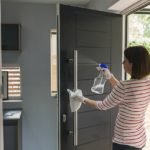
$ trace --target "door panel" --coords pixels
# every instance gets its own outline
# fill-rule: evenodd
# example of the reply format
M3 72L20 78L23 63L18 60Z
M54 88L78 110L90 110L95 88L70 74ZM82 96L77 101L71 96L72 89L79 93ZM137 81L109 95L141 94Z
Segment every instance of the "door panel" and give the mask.
M79 150L88 150L86 149L91 150L109 150L110 148L110 141L106 140L108 139L102 138L104 139L98 139L100 140L90 142L86 144L81 145L78 149Z
M110 42L110 38L111 38L109 33L102 32L96 31L80 30L78 30L77 35L78 40L77 43L79 47L94 47L92 48L99 47L105 47L105 46L109 47L111 43ZM91 40L91 39L95 39L96 40Z
M78 113L78 145L74 146L74 135L73 131L74 125L74 114L70 112L69 97L67 91L68 88L72 90L74 89L74 62L73 58L74 50L78 50L78 88L82 89L84 96L92 99L99 100L103 100L106 96L111 91L111 87L109 83L106 83L104 93L100 95L97 95L91 92L91 88L93 84L94 77L96 77L98 73L95 68L98 63L107 63L112 71L115 71L120 78L121 74L121 67L117 64L121 64L120 57L117 61L116 56L117 55L121 56L122 43L119 43L122 36L121 32L122 28L121 22L122 18L120 15L117 15L75 7L60 5L60 13L59 17L60 21L60 35L59 64L59 83L60 87L59 91L60 99L59 97L60 108L59 112L60 118L60 134L61 150L92 150L90 149L99 150L111 150L111 143L112 136L113 126L116 114L116 109L105 111L99 111L89 107L82 105ZM66 116L66 121L64 121L64 116ZM118 35L114 32L117 31ZM118 67L118 69L114 68Z
M91 111L83 113L80 113L78 118L79 122L79 129L82 128L86 128L90 126L94 126L92 127L102 124L106 124L108 123L108 119L110 118L109 110L107 114L105 111L100 112L96 110L97 111Z
M88 48L90 47L85 47L83 48L79 47L78 50L80 54L79 57L79 63L86 63L95 64L96 66L96 62L102 62L109 63L111 57L111 53L110 50L112 50L108 47L97 47L99 48L92 47ZM102 53L104 55L99 55Z
M95 79L90 79L92 80L84 80L78 81L78 88L83 90L83 94L86 95L90 95L94 93L91 92L91 88L93 84L93 80ZM106 81L105 87L104 94L107 93L109 93L111 89L110 84L107 82Z
M79 144L82 143L80 144L85 144L90 142L92 141L96 141L100 139L108 138L109 137L109 133L110 131L105 129L109 128L108 125L104 124L105 125L100 125L89 127L83 129L79 129ZM103 136L104 134L105 136L105 137Z
M97 65L93 64L89 64L85 63L87 64L81 64L78 66L78 70L79 74L78 72L78 79L80 80L82 80L85 79L83 80L92 79L93 82L93 80L97 75L98 77L98 73L96 69ZM110 66L107 62L109 68L109 66Z
M104 14L100 15L101 14L93 14L95 15L88 13L82 13L80 12L78 16L77 14L77 21L78 19L77 26L78 29L89 30L94 31L92 30L98 31L102 31L109 32L110 30L111 21L107 14L102 13ZM98 15L99 19L97 19L97 15ZM89 20L89 16L90 18L90 23ZM108 17L105 17L106 16Z

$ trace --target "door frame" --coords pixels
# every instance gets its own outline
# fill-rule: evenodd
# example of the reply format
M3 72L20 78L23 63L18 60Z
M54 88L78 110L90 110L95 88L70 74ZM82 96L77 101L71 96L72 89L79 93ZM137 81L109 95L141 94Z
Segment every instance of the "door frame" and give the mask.
M4 141L3 126L3 108L2 93L2 70L0 69L0 150L4 150ZM2 51L0 48L0 67L1 69L2 67L2 55L1 57L2 53ZM0 13L0 23L1 21L1 11ZM1 48L1 36L0 38L0 46ZM1 30L1 24L0 26L0 32ZM1 4L0 6L0 11L1 9Z
M60 58L60 3L57 3L56 6L56 22L57 38L57 77L58 81L60 80L60 71L59 73L60 67L60 60L59 62ZM61 114L60 107L61 107L60 103L59 99L60 101L60 92L57 92L57 97L58 109L57 107L58 113L57 115L58 121L57 120L58 126L58 132L57 130L58 136L58 147L57 145L58 150L61 150ZM57 83L57 91L61 90L60 89L60 82L58 82Z
M146 1L148 2L142 2L138 5L137 5L130 7L129 7L128 11L124 11L123 14L123 49L127 48L128 44L128 16L141 9L149 5L150 5L150 1ZM123 74L122 79L124 79L122 80L127 79L127 75L124 71L123 69L122 76Z
M146 6L150 4L150 1L148 0L142 0L130 6L121 12L124 16L124 14L128 15L134 12L135 12L140 9L145 7Z

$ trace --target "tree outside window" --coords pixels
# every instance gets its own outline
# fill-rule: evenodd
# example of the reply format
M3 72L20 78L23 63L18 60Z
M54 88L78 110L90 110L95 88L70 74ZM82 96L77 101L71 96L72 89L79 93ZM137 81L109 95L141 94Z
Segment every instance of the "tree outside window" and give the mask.
M132 46L141 45L145 46L148 50L150 53L150 14L133 14L128 17L128 33L129 31L128 38L128 46Z

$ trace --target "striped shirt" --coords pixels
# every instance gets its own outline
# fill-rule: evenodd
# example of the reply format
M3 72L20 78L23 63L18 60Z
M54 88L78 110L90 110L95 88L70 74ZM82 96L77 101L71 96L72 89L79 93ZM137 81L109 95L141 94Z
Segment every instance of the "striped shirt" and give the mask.
M101 110L106 110L116 106L117 104L119 107L118 114L116 120L114 129L114 133L113 142L115 143L132 146L138 148L142 148L145 146L146 140L146 136L144 124L145 114L147 108L150 101L150 79L135 80L131 79L133 80L122 81L117 85L113 88L112 92L102 101L97 101L97 108Z

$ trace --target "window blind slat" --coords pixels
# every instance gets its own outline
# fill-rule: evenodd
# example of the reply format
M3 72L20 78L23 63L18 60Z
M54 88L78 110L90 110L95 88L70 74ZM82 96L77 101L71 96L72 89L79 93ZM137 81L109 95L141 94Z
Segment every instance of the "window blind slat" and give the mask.
M8 73L8 96L9 98L14 97L20 97L21 95L21 79L20 68L17 64L17 68L16 66L6 66L2 67L2 71L7 71Z

